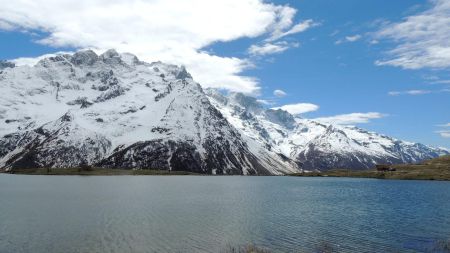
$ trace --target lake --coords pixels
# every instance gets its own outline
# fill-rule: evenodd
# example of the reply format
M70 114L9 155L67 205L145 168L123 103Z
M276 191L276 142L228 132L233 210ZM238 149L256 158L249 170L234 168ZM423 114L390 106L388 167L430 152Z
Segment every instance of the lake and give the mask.
M378 180L374 179L279 177L206 176L36 176L0 174L0 253L31 252L35 253L54 252L225 252L228 248L251 244L277 252L314 252L323 247L329 246L341 252L423 252L432 249L436 241L450 239L450 182Z

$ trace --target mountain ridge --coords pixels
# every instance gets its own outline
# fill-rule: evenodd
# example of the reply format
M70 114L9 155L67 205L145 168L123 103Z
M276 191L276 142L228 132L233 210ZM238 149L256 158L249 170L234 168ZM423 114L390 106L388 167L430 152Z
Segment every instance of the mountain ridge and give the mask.
M255 98L239 93L231 93L227 97L216 90L202 89L185 68L159 62L147 63L130 54L119 54L113 49L99 55L89 49L71 54L58 55L40 60L35 66L16 66L5 63L0 71L0 81L3 91L0 95L0 168L5 170L28 167L71 167L86 164L108 168L182 170L208 174L274 175L299 172L306 170L328 169L337 165L351 165L355 167L367 168L378 162L418 161L432 158L446 151L390 139L389 148L399 149L376 159L368 154L372 147L365 147L353 138L348 138L347 134L374 135L368 132L324 124L305 119L301 119L281 110L265 109ZM341 158L342 147L352 149ZM389 138L377 134L378 139L385 141ZM344 144L340 146L332 142L338 139ZM327 145L334 148L323 150ZM305 135L314 132L320 133Z

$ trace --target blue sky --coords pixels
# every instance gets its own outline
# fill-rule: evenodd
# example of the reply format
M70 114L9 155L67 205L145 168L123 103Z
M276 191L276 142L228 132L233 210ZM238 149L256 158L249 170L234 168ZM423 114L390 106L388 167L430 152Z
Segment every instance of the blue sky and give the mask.
M442 0L427 1L409 0L384 1L374 0L344 0L340 1L322 0L283 1L259 2L260 12L254 11L254 5L245 6L237 1L223 22L210 21L224 31L220 34L199 22L198 29L178 34L167 30L162 36L158 26L148 32L145 44L135 38L143 36L141 31L124 33L118 32L100 34L102 41L90 40L87 31L65 29L67 25L84 27L69 18L65 25L56 19L44 22L33 18L26 6L6 6L17 14L0 18L0 59L15 59L21 57L34 57L60 51L73 51L86 47L102 49L114 47L122 51L130 51L147 60L163 60L183 64L193 71L204 86L217 87L235 91L241 89L274 107L300 103L309 103L318 106L301 114L305 118L325 118L331 121L339 114L345 119L353 113L361 113L363 118L340 124L351 124L406 140L450 148L449 127L443 126L450 123L450 52L448 29L450 14L449 4ZM272 20L264 9L268 8L280 19L286 18L292 23L277 30L276 26L282 26L282 21ZM173 37L184 41L183 46L171 42L164 50L156 49L160 39L162 45ZM242 15L236 14L236 24L227 23L236 8L242 8ZM420 24L432 33L423 35L414 24ZM430 49L441 49L437 54L427 55ZM294 29L296 24L303 24L305 29ZM215 69L201 67L202 61ZM190 23L193 18L188 14L185 23ZM47 8L67 8L58 5ZM444 26L432 26L442 21ZM273 94L278 89L285 93ZM94 27L98 20L91 19ZM29 19L17 18L19 14ZM206 6L203 12L211 12ZM247 12L251 18L243 18ZM427 43L421 43L425 35ZM226 5L221 11L226 13ZM214 19L214 14L206 17ZM131 22L128 29L136 23ZM201 72L210 72L209 76ZM81 33L78 40L77 32ZM192 54L184 53L191 50Z

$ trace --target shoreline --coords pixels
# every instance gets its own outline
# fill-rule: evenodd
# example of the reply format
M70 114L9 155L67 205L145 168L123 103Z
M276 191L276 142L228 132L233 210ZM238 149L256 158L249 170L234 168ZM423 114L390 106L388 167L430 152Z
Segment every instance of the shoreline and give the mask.
M450 156L443 156L438 158L432 159L419 164L408 164L386 165L391 171L379 171L374 169L368 170L358 170L338 169L321 172L305 172L282 175L247 175L250 176L281 176L304 177L335 177L358 178L388 179L403 180L413 180L450 181ZM207 176L244 176L242 175L216 175L184 171L175 171L151 169L121 169L103 168L86 166L71 168L45 168L23 169L14 169L11 171L0 171L1 174L37 175L62 176L119 176L123 175L130 176L137 176L141 175L154 176L180 176L184 175Z
M310 177L339 177L362 178L388 179L407 180L423 180L450 181L450 156L444 156L438 158L432 159L419 164L409 164L387 165L386 167L391 169L391 171L379 171L375 169L369 170L352 170L340 169L321 172L315 172L291 174L291 176Z
M420 173L418 174L414 171L406 172L408 171L380 172L373 170L360 171L346 170L332 170L324 172L307 172L282 175L246 175L252 177L278 176L299 177L313 177L322 178L326 177L335 178L362 178L388 180L414 180L437 181L450 181L450 173L435 174L425 173ZM53 176L244 176L242 175L217 175L203 174L184 171L149 170L136 170L114 169L95 169L87 171L80 171L77 169L50 169L50 172L45 169L28 169L24 170L18 170L10 172L2 171L0 174L19 175Z
M331 170L333 171L321 172L314 172L298 173L287 175L294 177L321 177L344 178L365 178L369 179L392 180L410 180L433 181L450 181L450 176L445 174L432 175L426 174L418 174L416 175L408 173L383 172L373 171L375 170L363 171L339 170Z
M175 171L147 169L138 170L130 169L117 169L95 168L84 169L76 168L39 168L35 169L16 169L12 171L1 171L0 174L23 175L32 175L55 176L147 176L169 176L192 175L206 175L203 174L185 171Z

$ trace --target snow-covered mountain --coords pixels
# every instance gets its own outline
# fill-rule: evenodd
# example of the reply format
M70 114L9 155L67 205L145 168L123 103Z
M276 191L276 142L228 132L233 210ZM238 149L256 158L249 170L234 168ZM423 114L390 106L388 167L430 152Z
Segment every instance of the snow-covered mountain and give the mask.
M236 93L225 96L216 90L208 89L206 92L212 103L225 117L229 122L241 132L244 139L252 140L265 146L270 150L282 154L302 164L302 170L325 170L337 168L364 169L373 168L375 164L414 163L449 153L445 150L426 146L421 144L402 141L383 135L368 131L352 126L342 126L326 124L292 115L282 110L265 109L255 98Z
M128 54L119 54L112 49L99 56L92 51L81 51L71 55L60 55L41 60L33 67L24 66L18 67L4 63L0 75L1 94L0 99L0 167L5 169L39 167L71 167L85 164L113 168L145 168L188 171L217 174L278 174L300 171L298 164L286 157L259 146L251 141L247 142L243 140L239 131L234 128L211 103L201 88L184 68L157 62L149 64L139 61L135 56Z
M297 118L284 111L266 109L253 98L237 93L226 96L215 90L203 90L184 68L159 62L147 63L130 54L119 54L112 49L100 55L88 50L43 59L34 66L18 66L4 61L0 62L0 169L43 167L72 167L84 164L113 168L180 170L214 174L281 174L316 169L325 169L341 167L368 168L377 163L414 162L438 156L446 151L427 147L423 145L404 142L356 128L326 125L310 120Z

